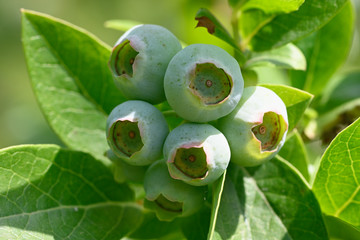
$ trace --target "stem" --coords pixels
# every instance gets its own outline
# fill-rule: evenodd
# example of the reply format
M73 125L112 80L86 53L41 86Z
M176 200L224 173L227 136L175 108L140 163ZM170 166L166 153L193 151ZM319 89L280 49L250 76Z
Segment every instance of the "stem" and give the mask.
M239 19L241 12L239 9L234 9L232 13L231 19L231 23L233 32L234 39L237 44L239 44L241 40L241 38L239 32Z
M241 36L239 30L239 20L241 13L241 4L240 4L235 8L233 9L231 19L231 27L232 25L234 44L235 42L236 47L234 47L234 56L235 58L238 62L241 67L245 64L246 60L246 57L243 50L241 48Z
M320 49L321 42L319 37L316 37L314 43L313 51L312 52L310 58L308 62L307 72L303 89L308 92L311 92L312 83L314 79L315 64L313 64L316 60L314 59L317 59Z
M247 46L251 40L260 30L263 27L268 23L273 20L276 15L273 15L263 21L241 42L240 47L241 50L244 51L246 50Z
M239 33L239 19L241 12L239 8L235 8L234 10L233 8L231 19L231 24L233 32L233 36L236 44L240 48L241 37ZM234 49L234 55L236 59L240 59L241 58L240 53L236 50L238 49Z
M168 110L161 113L165 116L177 116L176 112L173 110Z

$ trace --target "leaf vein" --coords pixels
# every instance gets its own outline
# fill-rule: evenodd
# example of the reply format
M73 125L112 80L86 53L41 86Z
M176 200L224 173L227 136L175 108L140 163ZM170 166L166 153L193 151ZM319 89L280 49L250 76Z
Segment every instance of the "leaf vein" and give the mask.
M90 95L86 89L78 78L75 74L75 73L71 71L57 52L55 48L52 46L48 40L45 35L43 35L36 25L37 24L32 24L32 25L34 29L37 33L40 39L41 38L42 39L44 43L50 51L58 61L60 66L68 73L75 82L79 90L83 94L86 99L93 103L96 108L103 113L106 114L106 111L102 108L103 107L94 100ZM31 22L30 19L29 22ZM34 39L29 39L32 40Z

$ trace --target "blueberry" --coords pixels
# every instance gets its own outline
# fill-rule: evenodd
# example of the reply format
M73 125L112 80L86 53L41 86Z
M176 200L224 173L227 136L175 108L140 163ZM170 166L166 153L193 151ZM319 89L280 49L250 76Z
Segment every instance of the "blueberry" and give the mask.
M228 166L230 159L230 149L227 141L224 135L214 127L208 124L186 123L172 130L164 142L164 157L167 162L170 174L175 179L179 179L189 184L197 186L205 185L211 183L220 177Z
M120 158L119 158L111 149L106 152L106 156L112 161L111 169L113 173L115 181L120 182L118 183L123 183L127 181L129 182L142 184L143 182L145 173L147 169L147 166L137 166L131 165L126 162Z
M110 114L107 120L107 141L112 151L119 157L131 165L138 165L136 166L148 165L162 157L162 147L165 139L169 131L167 123L161 112L154 106L146 102L138 100L129 100L115 107Z
M115 83L125 97L129 99L135 99L147 101L153 104L159 103L165 100L163 85L164 75L169 62L176 53L181 50L181 45L178 39L169 31L161 26L145 24L136 26L132 28L122 35L113 48L109 63L112 72L114 76Z
M285 141L288 128L288 120L286 107L282 100L272 90L258 86L253 86L244 88L243 95L236 109L230 114L219 121L219 127L226 137L230 145L232 157L231 161L241 166L256 166L274 157L283 145Z
M146 172L144 182L144 187L146 195L144 206L155 211L158 218L164 221L170 221L177 217L185 217L191 215L201 208L204 202L205 192L206 188L191 186L178 180L176 180L170 177L167 167L164 161L160 160L151 165Z
M215 120L228 114L235 108L241 97L244 85L244 83L239 66L236 60L224 50L214 45L202 44L193 44L185 48L176 54L172 59L169 64L165 74L164 85L166 97L170 105L180 117L193 122L206 122Z

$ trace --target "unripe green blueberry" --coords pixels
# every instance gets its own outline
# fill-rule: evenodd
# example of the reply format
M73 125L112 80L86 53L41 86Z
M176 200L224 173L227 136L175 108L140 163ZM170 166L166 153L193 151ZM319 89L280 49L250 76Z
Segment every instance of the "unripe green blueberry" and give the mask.
M162 147L165 139L169 131L167 123L164 117L160 111L152 105L146 102L138 100L129 100L115 107L110 114L107 120L107 130L106 134L108 143L112 151L119 157L130 164L139 166L144 165L148 165L160 158L162 154Z
M157 217L161 220L166 221L170 221L177 217L185 217L191 215L201 208L204 202L205 192L206 188L202 187L195 187L174 179L170 177L167 167L165 162L161 160L154 163L149 167L145 175L144 184L145 193L146 193L145 207L152 209L156 212Z
M196 122L206 122L215 120L228 114L235 108L241 97L244 88L244 84L239 65L235 59L224 50L214 45L202 44L193 44L183 49L174 56L170 62L166 71L164 81L165 94L168 101L171 106L179 116L189 121Z
M113 173L115 181L122 183L128 181L135 183L139 183L142 184L144 179L145 173L147 169L147 166L137 166L131 165L126 162L122 159L117 156L110 148L106 153L106 155L112 162L111 169Z
M272 90L258 86L253 86L244 88L243 95L238 105L234 111L219 121L219 127L226 137L230 145L232 157L231 161L241 166L256 166L274 157L283 145L285 141L288 128L288 120L286 107L282 100Z
M132 28L122 35L113 48L109 63L110 67L114 76L115 83L125 97L129 99L137 99L147 101L153 104L159 103L165 100L165 96L163 86L164 75L169 62L176 53L181 50L181 45L178 39L169 31L163 27L156 25L145 24L136 26Z
M166 139L164 145L164 157L167 162L168 167L171 177L181 180L192 185L198 186L210 184L220 177L228 166L230 159L230 149L227 141L224 135L214 127L208 124L185 123L172 130Z

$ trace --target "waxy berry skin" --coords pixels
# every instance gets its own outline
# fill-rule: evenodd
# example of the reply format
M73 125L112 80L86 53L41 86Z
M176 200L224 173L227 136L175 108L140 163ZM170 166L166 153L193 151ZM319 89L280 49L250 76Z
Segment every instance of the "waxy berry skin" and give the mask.
M256 166L274 157L279 152L285 141L288 128L288 119L286 107L280 97L271 90L264 87L255 86L245 88L242 98L233 112L225 117L219 120L219 128L225 135L230 145L232 157L231 161L241 166Z
M161 160L151 165L146 172L144 180L144 186L146 197L144 204L145 207L154 210L158 218L163 221L170 221L177 217L186 217L198 211L204 204L205 193L206 187L197 187L189 185L181 181L171 178L168 171L165 161Z
M162 147L165 139L168 134L169 130L166 120L160 111L155 107L147 102L136 100L129 100L115 107L110 114L107 120L106 129L107 141L112 151L119 157L131 165L141 166L148 165L162 157Z
M153 104L159 103L165 100L163 84L164 75L171 58L182 48L179 41L170 31L163 27L156 25L147 24L136 26L124 33L117 42L114 47L110 58L109 65L114 77L115 84L126 98L131 99L143 100Z
M189 121L196 122L206 122L215 120L228 114L235 108L241 97L244 87L244 83L238 62L229 54L224 50L214 45L202 44L194 44L188 46L176 54L170 62L166 71L164 81L164 86L166 97L170 105L179 116Z
M224 135L214 127L208 124L186 123L172 130L166 139L164 145L164 157L167 163L171 177L181 180L191 185L200 186L210 184L220 177L228 166L230 159L230 149L227 141Z
M110 168L114 176L115 181L120 182L118 183L123 183L127 181L135 183L142 184L143 182L145 173L147 169L147 166L136 166L129 164L125 161L117 156L110 148L105 154L105 156L111 160L112 164Z

